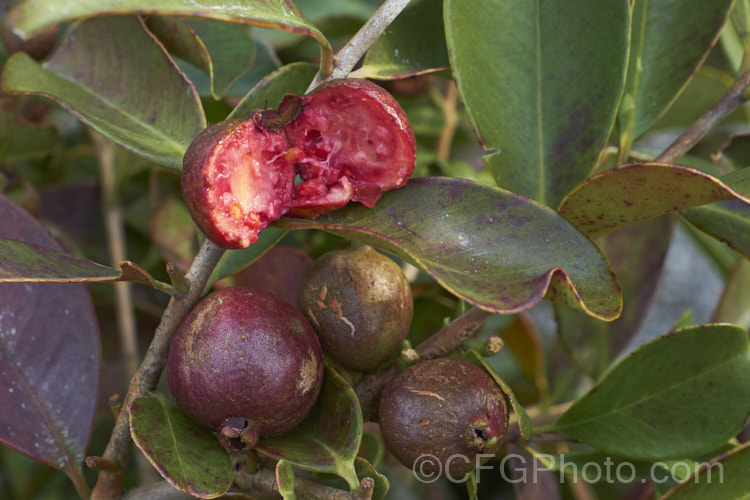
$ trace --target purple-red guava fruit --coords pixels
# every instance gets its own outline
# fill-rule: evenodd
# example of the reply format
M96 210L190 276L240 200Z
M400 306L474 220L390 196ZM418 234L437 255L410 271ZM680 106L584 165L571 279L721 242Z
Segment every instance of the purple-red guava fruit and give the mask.
M296 426L312 409L322 385L324 367L321 347L313 330L305 318L291 305L273 293L240 287L231 287L214 292L197 304L182 321L171 343L167 363L168 382L173 396L179 408L196 422L216 430L222 443L233 451L254 446L258 439L278 435Z
M415 137L405 113L394 98L380 87L366 80L341 79L327 82L305 96L285 95L277 111L256 110L243 119L230 119L210 126L194 139L184 156L182 186L184 199L196 224L212 242L224 248L245 248L257 240L258 232L285 214L313 218L355 200L371 208L385 191L403 186L412 174L416 159Z
M380 428L386 448L404 465L430 477L438 474L458 479L488 460L499 448L508 426L508 414L505 396L489 375L483 370L466 359L449 357L426 361L409 367L390 381L382 393L379 405L379 418ZM439 459L440 465L431 460L417 461L421 455L431 455Z
M313 262L302 277L297 304L299 309L316 331L325 353L348 370L363 371L374 370L397 352L408 333L413 314L413 302L410 285L399 266L391 259L368 246L357 246L328 252Z

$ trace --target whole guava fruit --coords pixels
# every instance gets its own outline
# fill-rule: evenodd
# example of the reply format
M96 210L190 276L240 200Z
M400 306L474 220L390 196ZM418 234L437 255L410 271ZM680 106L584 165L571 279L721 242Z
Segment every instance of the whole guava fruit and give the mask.
M183 197L196 224L211 241L223 248L245 248L254 242L262 229L285 214L313 218L355 200L371 208L385 191L403 186L412 174L416 160L416 144L414 135L405 113L394 98L380 87L366 80L342 79L327 82L304 96L286 94L277 110L256 110L245 118L222 121L207 128L193 140L184 157L182 183Z
M168 383L176 403L183 412L198 423L216 430L223 445L235 451L254 446L259 438L275 436L293 428L305 418L315 403L323 381L324 366L321 347L313 330L305 318L291 305L271 292L231 286L212 293L198 303L182 321L170 345L167 364Z
M386 447L403 465L429 477L440 475L458 479L488 460L499 448L507 429L509 416L505 396L489 375L483 370L466 359L449 357L425 361L409 367L391 380L382 392L379 407L380 430ZM428 460L419 457L431 455Z
M413 314L413 301L410 286L400 267L391 259L368 246L351 246L343 249L328 252L313 262L303 276L297 302L298 308L311 324L317 333L324 352L346 369L357 371L367 371L375 369L397 352L408 333Z

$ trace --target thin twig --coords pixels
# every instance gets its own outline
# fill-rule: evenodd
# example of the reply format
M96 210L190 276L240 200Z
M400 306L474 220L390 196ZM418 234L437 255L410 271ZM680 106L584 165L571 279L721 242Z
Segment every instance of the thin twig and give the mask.
M374 14L339 52L334 57L335 66L330 76L324 77L318 74L308 88L308 92L327 80L346 77L353 69L357 63L375 41L409 3L412 0L386 0Z
M207 280L224 251L209 241L206 241L199 252L186 276L190 288L185 295L172 297L165 310L143 361L131 381L108 444L102 457L118 463L122 466L117 473L101 471L91 497L94 500L110 500L120 497L123 478L128 457L130 440L129 423L129 408L133 401L155 387L165 364L170 342L179 324L192 307L199 301Z
M473 307L430 337L416 348L420 362L444 356L461 346L464 340L476 333L479 329L493 314L477 308ZM377 421L377 407L381 391L385 386L398 372L397 364L395 363L374 374L365 376L355 387L355 391L359 400L365 421Z
M458 98L456 85L454 80L451 80L447 83L446 94L444 101L443 111L445 120L445 124L438 139L436 148L438 157L442 160L448 160L450 156L450 152L457 126L459 121L459 117L457 111Z
M672 163L685 154L707 134L712 130L725 118L748 99L742 95L750 83L750 71L739 76L723 96L707 111L702 115L665 150L656 158L656 162Z

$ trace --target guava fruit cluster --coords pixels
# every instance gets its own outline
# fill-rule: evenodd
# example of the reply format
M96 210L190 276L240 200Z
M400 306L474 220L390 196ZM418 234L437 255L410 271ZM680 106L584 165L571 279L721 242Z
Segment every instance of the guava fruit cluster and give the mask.
M209 239L220 247L230 249L245 248L256 241L261 230L284 215L313 218L354 201L371 208L385 191L403 186L412 174L416 159L416 144L414 134L403 110L392 96L382 88L366 80L340 79L327 82L305 96L286 94L277 110L257 110L242 119L230 119L210 126L194 139L184 156L182 182L183 197L196 224Z
M231 450L237 451L254 446L259 439L279 435L299 424L312 409L322 386L324 369L322 350L315 333L305 318L292 305L273 293L241 287L230 287L211 293L194 307L181 323L170 345L167 363L168 384L175 401L184 413L197 422L217 431L220 442Z

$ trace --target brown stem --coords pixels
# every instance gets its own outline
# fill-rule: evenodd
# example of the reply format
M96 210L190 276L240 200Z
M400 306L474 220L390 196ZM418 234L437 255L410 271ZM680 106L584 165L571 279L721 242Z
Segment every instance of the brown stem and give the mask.
M312 500L352 500L353 496L349 491L342 490L330 487L318 482L302 477L295 476L294 483L294 488L299 497ZM265 467L252 474L246 474L241 469L236 473L235 482L236 485L242 492L255 490L266 492L278 492L278 486L274 470Z
M120 468L120 464L111 460L106 459L101 457L93 456L89 456L85 458L85 463L90 469L100 471L117 472Z
M750 84L750 71L739 76L719 101L701 116L663 152L656 158L656 162L672 163L685 154L709 132L715 128L721 121L747 100L743 95L744 91Z
M461 346L462 342L478 331L478 329L494 314L474 307L456 319L434 334L415 349L419 356L420 361L432 359L444 356ZM394 363L381 371L364 377L354 388L360 403L365 421L377 421L377 408L380 394L385 386L398 372L398 365Z
M190 288L185 295L172 297L164 312L160 323L155 332L154 337L144 357L143 361L131 381L108 444L103 455L105 459L113 461L122 465L117 473L101 471L91 497L94 500L110 500L120 497L123 477L128 456L130 440L129 425L129 408L134 400L144 395L156 386L166 361L169 344L179 324L192 307L200 300L203 289L212 271L224 251L209 241L206 241L194 261L186 276Z
M359 487L355 490L354 495L355 500L370 500L372 497L374 492L375 482L373 478L365 477L361 479Z

